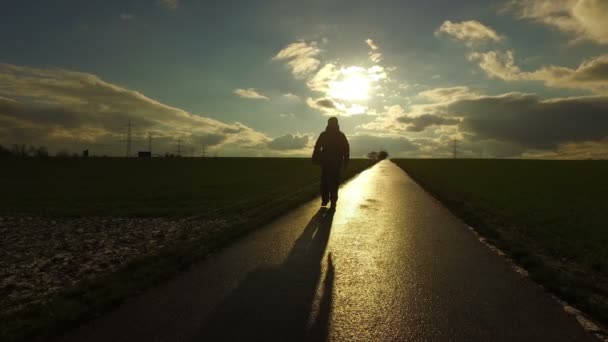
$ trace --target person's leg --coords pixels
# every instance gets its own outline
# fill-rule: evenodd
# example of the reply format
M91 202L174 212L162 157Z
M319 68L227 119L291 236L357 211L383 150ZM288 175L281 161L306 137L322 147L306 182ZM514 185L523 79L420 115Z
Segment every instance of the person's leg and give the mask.
M329 187L329 198L331 202L331 206L334 207L336 206L338 198L338 190L340 182L340 167L338 166L333 168L332 168L330 176Z
M328 167L324 166L322 166L321 172L321 176L320 189L322 201L322 206L326 206L329 201L330 186L329 181L329 176Z

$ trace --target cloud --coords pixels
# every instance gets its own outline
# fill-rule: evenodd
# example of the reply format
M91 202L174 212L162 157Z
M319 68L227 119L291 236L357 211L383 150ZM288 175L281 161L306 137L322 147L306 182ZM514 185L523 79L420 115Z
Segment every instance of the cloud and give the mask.
M131 14L125 13L121 13L119 17L121 18L119 19L126 20L131 20L135 17Z
M420 92L418 95L420 97L431 101L435 103L443 103L461 99L470 98L478 96L478 94L472 91L466 86L456 86L454 87L440 88L436 88Z
M446 35L458 40L463 41L469 46L489 42L499 42L503 40L504 36L500 35L493 29L477 21L472 20L470 21L465 21L457 23L446 20L435 32L435 36Z
M382 60L383 56L379 51L379 47L375 44L373 40L368 38L367 40L366 38L366 43L369 47L371 50L369 53L370 60L374 63L378 63Z
M305 135L299 135L301 136L288 134L283 136L276 138L270 141L267 145L269 149L278 150L296 150L306 148L309 140L309 136Z
M396 134L401 134L405 132L421 132L432 126L451 126L459 124L459 119L452 117L447 117L445 111L446 102L421 106L413 106L413 111L409 113L402 107L398 105L389 106L372 121L356 127L364 130ZM437 110L437 113L418 113L427 109L439 109L443 110Z
M367 40L366 38L366 42L367 44L370 48L370 49L374 50L378 50L379 48L373 41L373 40L368 38Z
M522 71L515 64L513 55L513 51L502 52L500 51L490 51L486 52L474 52L468 55L468 59L471 61L477 61L481 69L485 71L489 77L496 77L508 81L523 80Z
M174 10L178 8L180 4L180 0L160 0L158 1L159 5L160 5L169 9Z
M316 57L321 51L317 46L315 41L308 43L304 41L298 41L300 42L291 43L276 54L273 58L273 60L286 61L288 66L291 70L292 74L298 79L304 78L311 73L317 70L320 65L320 61Z
M551 158L574 159L608 159L608 138L601 141L594 141L578 143L567 143L559 146L557 150L552 153L538 153L533 157L542 158Z
M338 102L330 98L324 98L316 99L308 98L306 102L309 107L316 109L322 112L327 115L346 116L358 115L366 113L367 107L361 105L355 104L351 104L349 105Z
M506 4L502 10L503 12L512 13L519 19L527 19L547 25L574 36L576 40L590 40L600 44L608 44L608 25L606 25L606 18L608 18L608 3L604 0L512 0Z
M511 93L492 96L476 94L465 87L453 87L432 89L421 93L421 97L437 102L413 105L408 111L398 105L388 107L371 122L356 127L361 130L384 134L401 135L411 132L427 132L421 137L433 137L441 142L426 142L420 146L423 155L435 156L445 154L441 149L447 149L451 138L456 137L462 140L463 154L470 156L493 156L500 157L519 156L523 153L531 156L581 158L596 158L608 154L608 151L593 150L608 145L608 96L589 96L551 99L543 100L533 94Z
M343 67L339 68L332 63L328 63L321 68L314 76L307 81L307 85L311 91L324 93L329 96L343 100L348 100L354 89L349 89L344 87L344 82L360 79L365 82L361 85L367 88L371 88L379 82L388 78L386 71L382 66L377 65L367 68L356 66Z
M407 114L404 108L399 105L394 105L385 107L383 112L378 115L370 122L357 126L356 128L368 131L382 132L387 133L398 134L406 130L405 124L398 121L399 118L404 116Z
M335 109L336 107L336 105L334 101L330 99L320 99L315 101L315 105L318 106L325 108Z
M309 98L305 101L310 108L316 109L325 113L329 115L335 115L338 113L337 108L337 104L332 99L328 98L323 98L317 99Z
M447 106L447 114L463 119L458 127L462 133L470 134L476 139L490 139L522 145L526 148L553 149L561 144L603 140L608 134L608 96L596 96L541 100L533 94L510 93L497 96L481 96L477 98L455 101Z
M268 100L269 98L263 95L262 95L257 91L253 88L243 89L234 89L233 93L241 97L249 99L257 99Z
M378 63L382 61L383 57L383 56L381 53L377 52L370 52L369 54L370 60L374 63Z
M608 54L592 58L583 62L575 69L558 66L546 66L532 72L522 71L515 63L513 51L502 52L498 51L489 51L484 53L474 52L469 55L469 60L478 62L481 69L484 70L489 77L494 77L509 81L542 81L546 86L560 88L568 88L586 90L600 94L608 93Z
M311 79L307 81L307 85L311 90L319 92L329 92L331 82L335 82L340 76L340 72L338 68L333 63L328 63L323 66Z
M292 93L287 93L283 95L284 97L285 98L289 100L300 101L300 97L299 96Z
M94 146L92 153L115 155L121 155L124 147L117 143L123 136L125 131L124 125L130 121L134 124L135 140L145 141L144 135L149 132L153 133L156 151L173 151L175 142L180 137L187 145L199 142L220 148L228 154L247 154L254 150L263 148L270 139L265 135L237 122L227 123L189 113L183 110L163 104L140 93L109 83L92 74L54 68L36 68L0 63L0 136L3 144L22 143L46 145L51 148L81 148Z
M408 124L406 130L412 132L420 132L426 129L431 126L446 125L454 125L459 124L460 120L453 118L445 117L432 114L425 114L413 117L407 116L398 117L397 121Z

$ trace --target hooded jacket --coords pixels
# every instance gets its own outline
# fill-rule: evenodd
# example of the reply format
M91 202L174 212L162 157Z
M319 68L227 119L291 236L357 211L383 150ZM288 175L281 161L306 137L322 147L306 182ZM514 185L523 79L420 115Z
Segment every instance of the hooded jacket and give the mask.
M313 162L326 166L337 166L348 163L350 151L349 144L344 133L339 130L339 125L335 124L333 125L328 125L325 131L321 133L316 142L313 153Z

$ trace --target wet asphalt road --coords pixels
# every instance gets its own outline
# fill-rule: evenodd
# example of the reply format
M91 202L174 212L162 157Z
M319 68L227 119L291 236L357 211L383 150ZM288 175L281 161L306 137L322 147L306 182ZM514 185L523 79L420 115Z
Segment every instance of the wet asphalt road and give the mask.
M319 199L308 203L205 260L177 278L134 298L116 310L64 336L65 341L416 341L597 341L538 286L512 269L509 263L486 247L458 220L410 179L402 170L388 160L363 173L341 188L338 208L335 213L319 209Z

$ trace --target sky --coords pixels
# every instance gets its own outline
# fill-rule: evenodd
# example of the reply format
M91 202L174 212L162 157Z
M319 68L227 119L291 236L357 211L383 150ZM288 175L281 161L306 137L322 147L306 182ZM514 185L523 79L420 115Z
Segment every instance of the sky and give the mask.
M329 117L336 116L351 145L352 157L361 157L371 150L386 149L392 157L452 157L454 141L460 157L533 158L608 158L608 6L608 0L486 0L441 1L387 0L368 1L316 0L214 1L192 0L54 1L4 0L0 4L0 145L26 144L47 146L51 152L66 150L77 152L87 149L94 155L125 156L127 124L132 123L132 152L147 150L150 135L154 154L176 153L179 143L184 155L254 156L309 156Z

